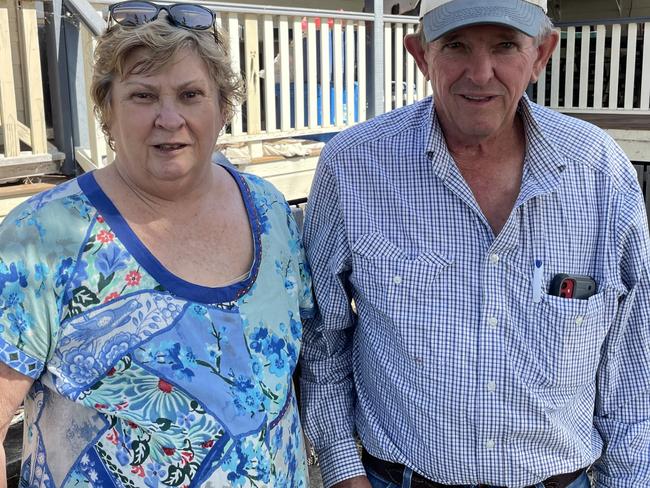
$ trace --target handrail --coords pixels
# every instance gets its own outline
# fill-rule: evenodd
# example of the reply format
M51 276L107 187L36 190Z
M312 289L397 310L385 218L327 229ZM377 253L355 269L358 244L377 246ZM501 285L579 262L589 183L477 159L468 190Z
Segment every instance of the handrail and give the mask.
M643 17L608 18L602 19L591 19L576 21L553 21L554 26L559 28L570 27L577 27L591 25L606 25L640 23L650 22L650 17L645 16Z
M272 15L284 15L294 17L323 17L346 20L369 21L374 21L374 14L368 13L348 11L285 7L265 5L240 4L207 0L184 0L184 3L197 4L216 10L239 14ZM99 5L110 5L117 2L114 0L93 0L93 3ZM157 3L166 4L171 4L176 2L173 0L161 0Z
M97 13L88 0L65 0L66 7L71 10L94 36L100 36L106 28L106 23Z

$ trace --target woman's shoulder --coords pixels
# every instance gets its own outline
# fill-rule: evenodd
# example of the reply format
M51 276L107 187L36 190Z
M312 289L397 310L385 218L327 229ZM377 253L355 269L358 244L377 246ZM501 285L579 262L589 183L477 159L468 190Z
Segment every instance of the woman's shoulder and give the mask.
M256 196L256 195L278 199L285 203L286 203L284 195L269 181L255 174L240 171L238 172L246 183L253 195Z
M78 179L72 179L31 197L14 208L4 219L0 225L0 237L5 243L9 240L47 244L64 240L68 242L74 239L76 229L83 234L87 228L94 214L94 208L85 196L78 183Z

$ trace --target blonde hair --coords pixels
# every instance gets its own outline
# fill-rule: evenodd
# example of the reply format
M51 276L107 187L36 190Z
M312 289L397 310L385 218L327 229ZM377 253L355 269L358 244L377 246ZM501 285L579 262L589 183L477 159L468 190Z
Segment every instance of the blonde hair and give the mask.
M166 18L160 17L154 21L135 27L112 26L98 40L94 56L94 71L90 92L95 105L94 111L111 146L112 142L109 130L112 115L111 108L111 93L113 81L117 78L122 80L131 74L154 73L161 70L180 52L186 49L192 50L205 62L210 76L217 88L222 115L227 123L232 117L236 106L242 101L244 93L243 84L239 75L233 70L229 54L229 48L224 36L219 31L205 30L192 30L174 26ZM127 61L130 55L140 49L146 49L147 56L127 69Z

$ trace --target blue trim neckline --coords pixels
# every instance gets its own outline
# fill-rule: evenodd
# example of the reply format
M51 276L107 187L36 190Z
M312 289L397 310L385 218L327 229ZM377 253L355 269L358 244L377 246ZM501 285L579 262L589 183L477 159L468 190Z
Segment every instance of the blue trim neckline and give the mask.
M85 173L77 178L78 184L86 196L113 231L119 240L141 266L166 290L175 296L197 302L208 304L230 302L236 300L247 292L254 283L258 273L262 254L261 245L261 227L250 189L243 177L235 169L225 166L221 166L231 175L238 185L246 210L253 237L254 251L253 264L246 277L241 281L222 287L209 287L195 284L187 281L171 273L148 249L131 228L117 208L96 181L93 172Z

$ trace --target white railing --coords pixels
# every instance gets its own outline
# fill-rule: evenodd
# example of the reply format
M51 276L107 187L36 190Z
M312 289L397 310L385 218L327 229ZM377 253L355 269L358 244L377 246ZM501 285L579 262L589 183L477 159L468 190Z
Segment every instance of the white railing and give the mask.
M560 28L561 39L545 71L537 84L534 97L538 103L564 111L576 112L584 110L595 111L628 111L650 114L650 18L646 21L640 22L564 26Z
M217 22L229 40L234 68L242 74L246 88L246 100L218 140L220 144L244 143L248 145L251 159L261 155L263 140L339 131L366 119L366 76L367 62L366 25L373 15L352 12L301 10L204 1L200 3L214 10L217 15ZM105 143L98 124L92 113L92 105L87 105L90 147L77 149L77 159L85 169L108 163L112 156ZM88 29L80 25L84 57L85 81L88 89L92 75L92 55L95 39ZM107 5L115 2L98 0L92 3L98 14L106 16Z
M251 160L261 155L263 140L336 132L367 119L367 102L374 99L367 82L374 72L367 60L383 58L384 102L383 111L390 111L431 94L431 88L403 46L404 36L414 32L418 21L416 17L384 16L383 53L372 52L376 45L367 41L373 14L235 4L205 0L198 2L216 11L218 23L230 41L233 65L245 80L247 93L245 102L218 140L220 144L244 143L248 146ZM595 110L628 111L650 115L650 20L635 23L559 27L561 41L540 81L532 90L533 98L542 104L565 111ZM77 149L77 160L86 168L104 164L112 159L88 103L89 147ZM86 87L90 84L94 37L82 24L81 37L84 48ZM92 5L99 14L105 16L110 0L93 0Z

